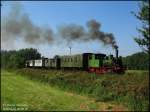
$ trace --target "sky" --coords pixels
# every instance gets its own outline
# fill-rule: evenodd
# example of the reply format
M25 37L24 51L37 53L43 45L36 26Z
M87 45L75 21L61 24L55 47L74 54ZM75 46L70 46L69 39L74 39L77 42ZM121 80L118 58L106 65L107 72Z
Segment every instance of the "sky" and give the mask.
M28 14L30 19L35 25L42 26L49 26L55 32L57 32L57 28L61 25L74 23L75 24L81 25L86 28L86 22L89 20L94 19L99 22L101 23L101 30L105 32L113 33L115 37L117 44L119 47L119 55L124 56L130 55L137 52L141 51L140 47L137 44L134 40L134 36L135 37L139 35L137 30L135 29L141 26L141 25L140 21L130 12L138 12L139 8L138 7L138 1L83 1L61 1L63 2L57 1L37 1L39 2L33 1L24 2L20 2L23 8L24 12ZM34 45L27 43L22 40L16 38L14 41L14 45L12 46L10 41L9 43L1 41L1 48L9 50L14 49L28 48L31 47L38 49L39 52L44 56L49 58L54 56L57 55L68 55L70 52L69 46L62 40L61 42L53 44L49 43L40 44L34 44ZM84 42L79 42L74 41L71 45L72 50L71 53L74 54L78 54L88 52L96 53L113 54L115 53L114 49L113 49L109 46L105 46L100 42L96 40L92 40L94 41ZM10 6L15 4L13 3L15 2L8 2L4 1L6 2L2 2L1 13L1 18L5 17L9 12L10 10Z

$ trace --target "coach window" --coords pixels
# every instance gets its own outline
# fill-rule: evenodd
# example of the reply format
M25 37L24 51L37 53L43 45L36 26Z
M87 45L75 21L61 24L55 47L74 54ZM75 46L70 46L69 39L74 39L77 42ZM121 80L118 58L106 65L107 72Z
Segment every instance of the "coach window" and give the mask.
M77 62L77 57L75 57L75 62Z
M78 62L79 61L79 57L76 57L76 62Z
M70 61L72 62L72 57Z

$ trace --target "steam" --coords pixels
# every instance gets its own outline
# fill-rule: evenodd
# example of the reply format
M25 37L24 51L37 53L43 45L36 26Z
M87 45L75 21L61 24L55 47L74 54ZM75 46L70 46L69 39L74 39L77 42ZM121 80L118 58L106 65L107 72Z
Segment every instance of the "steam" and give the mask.
M19 38L21 38L27 43L35 45L38 44L53 43L54 41L58 41L58 38L55 38L54 33L50 27L41 27L34 24L30 19L28 14L24 12L22 7L21 4L16 3L18 4L12 5L10 13L4 18L3 17L1 27L2 37L2 41L7 42L8 42L13 45L13 41ZM58 30L58 34L59 34L61 38L69 43L73 41L77 41L77 40L85 42L93 40L98 40L106 45L109 45L113 47L111 48L116 48L117 46L114 35L111 33L106 33L101 31L101 24L97 21L93 19L93 20L88 21L86 24L86 28L83 27L83 26L75 24L68 24L63 26L59 26Z

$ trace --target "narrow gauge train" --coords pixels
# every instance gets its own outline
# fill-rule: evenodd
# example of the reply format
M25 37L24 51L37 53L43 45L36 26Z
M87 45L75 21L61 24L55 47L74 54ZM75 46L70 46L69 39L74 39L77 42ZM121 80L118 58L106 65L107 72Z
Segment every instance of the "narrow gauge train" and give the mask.
M90 72L101 73L115 72L116 73L123 73L125 69L124 68L122 62L122 58L120 57L118 57L118 49L116 49L116 57L113 57L113 55L106 56L105 54L101 54L87 53L73 55L63 56L57 56L52 59L44 58L36 60L27 60L26 63L26 67L43 68L41 67L47 68L64 69L74 69L85 70Z

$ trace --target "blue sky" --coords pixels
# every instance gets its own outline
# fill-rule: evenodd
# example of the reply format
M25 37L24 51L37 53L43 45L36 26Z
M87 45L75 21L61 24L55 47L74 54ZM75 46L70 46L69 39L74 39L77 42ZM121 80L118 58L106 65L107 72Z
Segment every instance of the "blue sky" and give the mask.
M47 25L48 25L56 32L57 27L62 24L68 23L73 23L81 25L86 26L86 22L91 19L94 19L101 23L101 30L105 32L113 33L116 38L117 43L119 47L119 55L126 56L132 54L136 52L141 51L139 47L135 42L133 38L134 37L138 35L136 28L140 26L140 21L135 18L131 13L131 11L137 12L138 10L138 1L105 1L107 2L102 1L98 2L99 1L88 2L90 1L81 2L83 1L73 1L67 2L63 1L61 2L57 1L53 1L47 2L49 1L41 2L29 1L27 2L20 2L23 6L24 12L28 13L30 18L33 22L35 24L40 26ZM41 45L29 45L25 43L17 41L16 39L16 45L14 49L24 48L25 47L34 47L38 49L41 54L47 57L51 57L57 54L64 55L69 53L69 49L68 46L63 43L58 45L57 44L53 45L47 45L49 44ZM83 42L79 44L78 42L74 42L72 46L72 54L74 54L86 52L93 52L97 53L99 52L108 54L112 53L113 55L114 51L111 47L107 46L103 46L102 44L97 41L91 41L85 43ZM14 2L6 2L6 1L2 3L3 5L1 10L2 12L2 16L6 15L9 11L9 6Z

